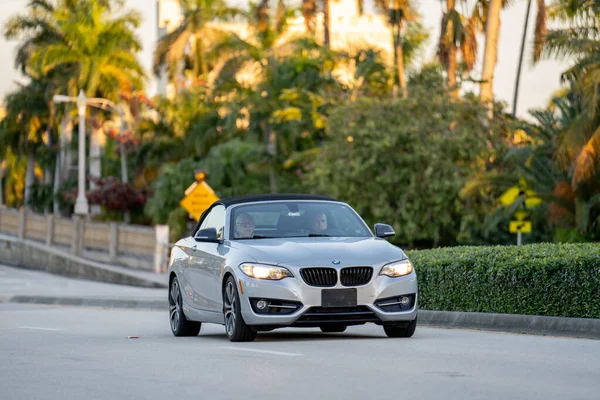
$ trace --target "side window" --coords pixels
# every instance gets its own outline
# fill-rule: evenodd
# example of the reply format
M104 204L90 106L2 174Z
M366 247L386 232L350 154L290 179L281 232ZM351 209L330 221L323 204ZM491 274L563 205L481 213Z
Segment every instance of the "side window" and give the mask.
M222 239L224 230L225 220L225 207L221 205L216 205L210 212L206 217L202 223L199 229L214 228L217 230L217 238Z

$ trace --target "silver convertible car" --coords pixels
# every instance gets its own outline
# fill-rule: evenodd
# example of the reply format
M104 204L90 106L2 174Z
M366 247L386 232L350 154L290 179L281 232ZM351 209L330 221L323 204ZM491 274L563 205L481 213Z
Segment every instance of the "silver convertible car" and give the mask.
M170 325L174 336L196 336L203 323L223 324L230 341L253 341L258 332L284 327L318 327L324 332L343 332L347 326L374 323L382 326L388 337L412 337L417 323L418 290L416 273L412 264L403 251L384 239L395 234L390 225L375 224L373 233L358 214L345 202L322 196L294 194L252 195L219 199L204 212L191 236L179 240L171 251L169 266L169 283Z

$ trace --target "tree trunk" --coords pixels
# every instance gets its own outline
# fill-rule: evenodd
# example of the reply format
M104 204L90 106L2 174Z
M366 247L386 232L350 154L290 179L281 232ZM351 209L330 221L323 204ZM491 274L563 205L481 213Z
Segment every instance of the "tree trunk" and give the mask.
M500 19L500 14L502 6L502 0L490 0L487 19L486 34L482 79L480 94L480 100L490 109L490 116L492 116L493 102L493 85L494 73L497 60L497 48L499 39Z
M205 55L204 44L201 36L197 34L194 38L195 44L194 42L196 53L196 61L197 65L195 69L196 69L196 78L201 77L206 78L208 74L208 66Z
M89 153L89 173L94 178L99 178L102 176L101 167L101 148L100 144L101 126L98 119L98 112L93 109L92 114L90 142ZM96 215L100 214L101 210L99 205L91 205L90 212L92 215ZM97 186L90 180L90 190L94 190Z
M272 131L271 125L267 122L265 129L265 133L266 151L269 156L269 175L270 193L277 193L277 184L275 167L276 155L277 154L276 147L276 137Z
M54 139L52 135L53 116L54 110L53 112L53 107L50 103L49 107L50 111L50 117L48 126L46 131L47 139L47 144L48 148L52 150L54 143ZM44 186L48 186L52 183L53 179L53 170L51 162L45 167L44 174ZM47 214L50 212L49 206L45 206L44 213Z
M59 210L59 204L57 200L57 196L59 192L61 179L61 155L59 151L56 156L55 168L54 172L53 193L53 214L58 216Z
M329 4L329 0L323 0L323 17L324 39L324 46L329 47L330 45L330 14L329 16L330 9Z
M4 162L0 163L0 205L1 207L4 203L3 197L4 185L4 179L5 171Z
M101 178L101 166L100 143L101 127L98 121L98 113L94 110L92 113L91 133L90 137L89 156L89 167L90 175L95 178ZM90 189L94 189L96 185L90 182Z
M403 50L400 32L400 26L398 26L398 30L396 40L396 59L398 79L399 85L402 91L402 96L404 99L408 98L408 93L406 80L404 67L403 56Z
M31 196L31 187L34 183L35 175L34 176L35 161L34 152L29 149L27 159L27 165L25 182L24 201L26 210L30 208L29 204Z
M449 45L448 48L447 75L447 85L450 92L450 96L454 99L458 99L459 95L459 90L457 84L457 50L456 45L453 40ZM455 9L455 0L448 0L448 13ZM457 28L453 25L451 25L451 37L455 37L455 30Z
M514 92L512 114L513 118L516 118L518 95L523 57L526 41L528 22L530 12L531 4L531 0L528 0L523 33L521 45L518 65Z

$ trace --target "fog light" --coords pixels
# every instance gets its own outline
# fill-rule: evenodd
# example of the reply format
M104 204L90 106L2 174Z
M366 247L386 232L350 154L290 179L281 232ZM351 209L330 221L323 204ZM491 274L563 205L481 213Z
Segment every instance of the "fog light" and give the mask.
M402 296L400 300L401 305L405 307L409 305L410 303L410 298L405 296Z
M256 307L260 310L265 310L268 306L268 302L265 300L260 300L256 303Z

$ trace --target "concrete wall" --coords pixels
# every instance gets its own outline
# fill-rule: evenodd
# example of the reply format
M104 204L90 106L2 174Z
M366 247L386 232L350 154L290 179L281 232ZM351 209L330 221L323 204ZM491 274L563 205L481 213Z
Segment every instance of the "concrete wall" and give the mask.
M71 219L0 207L0 233L16 238L29 240L91 260L125 266L160 273L166 271L168 259L168 228L165 235L165 226L154 227L138 226L116 223L95 222L75 217Z
M51 248L45 245L31 241L8 236L0 235L0 263L13 266L29 269L46 271L55 274L98 281L136 286L155 288L162 288L167 287L163 274L153 277L149 274L103 264L81 258L60 250Z

